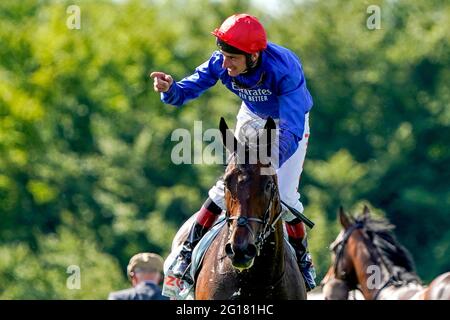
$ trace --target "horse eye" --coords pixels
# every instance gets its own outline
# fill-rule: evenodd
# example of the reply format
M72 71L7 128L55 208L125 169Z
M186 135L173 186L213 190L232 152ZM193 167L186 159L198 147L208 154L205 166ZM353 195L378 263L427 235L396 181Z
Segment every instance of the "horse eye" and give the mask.
M268 181L265 187L266 192L267 191L270 191L272 187L272 183L273 185L272 181Z

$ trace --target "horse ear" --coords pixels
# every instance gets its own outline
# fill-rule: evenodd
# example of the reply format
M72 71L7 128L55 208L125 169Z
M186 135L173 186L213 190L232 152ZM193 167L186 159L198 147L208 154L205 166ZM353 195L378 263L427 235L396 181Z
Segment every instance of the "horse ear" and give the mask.
M363 216L364 220L366 220L370 218L370 210L368 206L366 205L364 205L363 212Z
M339 220L341 224L344 228L345 229L349 228L352 224L352 223L349 217L346 215L342 206L340 206L339 211L339 215L338 213L339 219Z
M234 153L237 149L237 140L229 129L228 125L223 117L221 117L219 125L220 133L221 131L223 145L225 146L230 153ZM231 140L231 136L232 138L233 143L232 145L226 142Z
M267 120L264 128L267 130L272 130L276 129L275 121L269 116Z
M273 138L274 138L272 135L273 131L276 129L276 125L274 120L270 117L269 116L264 127L267 133L267 147L270 154L271 148L271 146L273 142Z
M222 138L223 137L225 132L229 129L227 124L224 118L222 116L220 119L219 128L222 134Z
M258 152L259 157L260 155L260 160L262 160L261 157L268 157L268 161L267 163L270 163L271 153L271 146L273 142L273 138L272 134L276 127L275 121L270 117L268 117L264 127L264 131L262 136L260 139L258 136L258 146L257 144L258 150L261 146L263 148L264 153ZM261 139L263 144L264 145L260 146ZM266 161L261 162L266 163Z

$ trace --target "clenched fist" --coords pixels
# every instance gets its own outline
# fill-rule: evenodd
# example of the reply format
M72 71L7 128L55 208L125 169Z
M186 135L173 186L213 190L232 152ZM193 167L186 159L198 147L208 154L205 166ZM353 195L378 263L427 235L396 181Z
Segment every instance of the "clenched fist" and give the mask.
M172 84L173 82L173 78L169 75L168 75L163 72L152 72L150 75L151 79L152 77L154 81L154 91L159 92L167 92Z

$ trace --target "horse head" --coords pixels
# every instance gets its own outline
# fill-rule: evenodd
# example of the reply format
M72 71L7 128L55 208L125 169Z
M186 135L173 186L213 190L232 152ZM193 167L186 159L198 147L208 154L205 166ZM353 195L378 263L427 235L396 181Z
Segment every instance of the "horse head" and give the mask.
M334 241L330 244L330 249L332 253L332 264L321 282L323 289L325 300L340 300L347 299L349 291L355 289L358 283L352 257L350 252L355 243L351 242L349 245L349 240L355 230L363 227L359 224L356 224L354 219L346 214L341 206L338 213L338 219L342 227L342 229Z
M333 295L333 288L326 288L340 282L344 283L348 291L355 289L360 289L366 299L377 299L382 291L391 286L395 287L406 286L410 284L415 285L410 291L412 295L420 289L420 280L415 272L414 263L410 254L396 239L392 231L394 227L384 219L375 219L371 217L369 208L364 206L363 212L355 218L347 215L341 207L338 215L342 230L330 246L333 256L333 262L322 282L327 299L340 299L344 294Z
M239 142L230 132L223 117L220 123L220 129L224 144L232 156L226 169L224 176L226 212L229 231L229 238L224 250L231 260L233 267L240 271L252 267L255 257L259 254L263 244L268 236L273 230L278 219L277 215L281 210L275 172L271 167L270 154L272 135L275 125L273 119L269 118L266 123L264 129L255 146ZM265 140L265 144L261 142Z

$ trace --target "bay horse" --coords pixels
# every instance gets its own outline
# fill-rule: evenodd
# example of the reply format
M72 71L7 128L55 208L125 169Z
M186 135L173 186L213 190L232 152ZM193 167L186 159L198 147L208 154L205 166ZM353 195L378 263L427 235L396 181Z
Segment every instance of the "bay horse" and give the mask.
M242 161L242 156L237 150L245 149L245 159L249 159L249 146L241 144L231 133L224 119L221 117L220 126L223 143L232 155L227 166L223 177L225 188L226 218L227 222L219 232L206 252L196 280L195 295L195 300L251 300L256 299L283 300L287 299L298 300L306 300L306 289L304 281L296 261L295 253L289 248L284 238L283 223L281 219L281 207L276 175L269 162L262 163L258 157L254 164L249 161ZM272 137L271 133L275 128L275 123L273 119L269 118L264 126L267 144L266 152L270 153ZM233 144L227 144L227 137L232 139ZM258 140L257 149L263 147ZM270 175L263 169L269 169ZM176 242L181 243L182 238Z
M394 226L384 219L375 219L371 217L369 208L364 206L363 214L355 218L347 216L341 207L339 211L339 221L343 228L330 247L333 252L333 262L322 282L325 299L332 300L340 300L347 299L349 290L359 289L366 300L450 300L450 272L446 272L433 280L429 286L424 286L416 273L412 257L406 248L399 244L392 232Z

